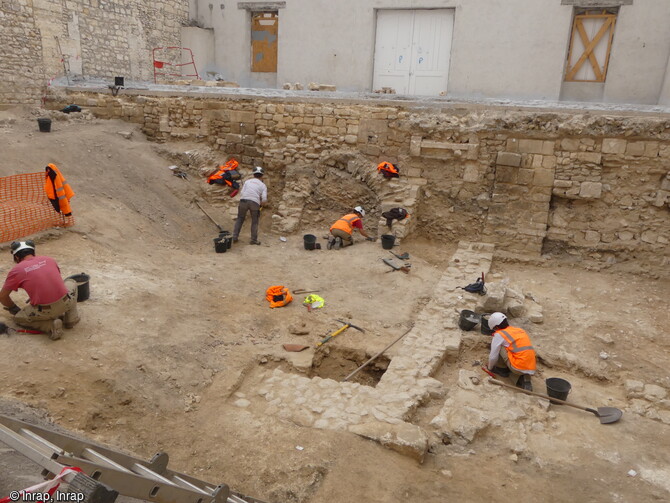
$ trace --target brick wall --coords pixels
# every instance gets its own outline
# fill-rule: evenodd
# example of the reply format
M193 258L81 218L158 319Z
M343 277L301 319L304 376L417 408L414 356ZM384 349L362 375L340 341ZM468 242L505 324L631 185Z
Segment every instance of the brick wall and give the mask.
M284 176L289 168L346 170L377 193L379 206L408 206L413 219L412 232L424 233L437 241L468 239L495 243L502 252L535 256L557 246L596 253L643 257L656 264L670 264L670 118L656 115L625 117L520 111L516 112L457 108L439 110L407 104L389 106L387 102L371 100L356 102L291 98L251 98L225 94L161 96L128 92L115 98L106 93L70 92L66 96L54 93L49 105L53 109L68 103L79 103L101 118L117 118L141 124L149 138L159 142L183 139L201 141L226 154L234 154L247 169L259 163L269 169L271 176ZM402 177L396 182L377 182L376 165L382 159L400 164Z
M153 80L152 48L164 46L180 46L180 28L188 20L188 0L154 0L150 2L142 0L1 0L0 5L0 41L4 53L0 61L0 104L17 103L38 103L44 94L44 90L51 80L65 75L64 62L70 77L107 78L123 76L130 80Z

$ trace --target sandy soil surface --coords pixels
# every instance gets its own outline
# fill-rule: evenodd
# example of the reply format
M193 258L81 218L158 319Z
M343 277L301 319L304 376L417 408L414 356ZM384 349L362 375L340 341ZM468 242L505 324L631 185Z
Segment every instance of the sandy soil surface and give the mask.
M191 202L197 197L223 227L232 230L231 200L211 190L193 169L187 181L174 176L169 168L181 152L204 148L200 145L158 145L147 142L133 124L72 117L55 120L51 134L37 132L36 110L0 111L0 176L41 171L48 161L58 164L77 194L72 203L77 223L73 228L37 234L38 252L57 258L64 276L84 272L90 276L90 298L79 306L82 322L55 343L42 335L0 335L2 413L17 414L7 403L18 401L45 413L51 421L78 434L147 459L162 449L170 454L172 468L270 502L323 503L327 502L558 501L628 502L667 501L670 497L670 455L667 449L670 425L636 413L624 383L631 379L670 389L669 281L612 270L598 271L579 258L494 263L492 274L530 292L544 307L544 324L526 324L540 356L540 376L534 381L539 392L544 377L563 377L572 383L571 401L589 406L614 406L625 410L621 422L602 426L594 415L575 409L537 407L534 416L543 418L525 434L526 449L517 454L506 437L510 429L484 429L467 447L447 445L434 438L423 465L354 434L305 428L234 405L237 393L250 394L261 370L276 367L290 370L292 355L280 349L283 343L313 344L340 326L336 319L347 319L367 329L365 334L350 330L330 343L334 361L312 373L340 378L405 331L430 294L457 244L432 242L421 236L405 240L400 250L413 256L411 273L388 273L380 258L389 255L376 243L363 242L340 251L325 251L326 222L341 216L335 209L325 209L321 219L284 241L270 231L272 206L262 215L261 246L248 245L248 223L239 242L227 254L214 254L215 225ZM269 310L264 291L277 283L296 289L318 289L328 305L310 314L301 305L302 295L286 308ZM453 388L459 370L486 359L488 338L472 331L465 335L459 362L445 365L435 377ZM445 399L426 403L412 421L431 432L430 422ZM506 390L481 386L481 402L505 395L510 402L535 399ZM315 233L325 248L311 253L303 250L302 233ZM273 207L278 204L281 175L270 173L267 177ZM12 265L6 244L0 257L2 279ZM10 482L0 476L0 494L16 488ZM308 334L295 336L288 327L302 325ZM0 450L3 465L13 465L8 451Z

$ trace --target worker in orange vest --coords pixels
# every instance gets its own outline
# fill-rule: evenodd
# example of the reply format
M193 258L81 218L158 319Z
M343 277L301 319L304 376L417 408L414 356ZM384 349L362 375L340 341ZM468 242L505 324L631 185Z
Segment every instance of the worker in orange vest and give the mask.
M238 193L240 186L238 181L241 177L237 170L239 163L233 158L232 158L223 165L218 166L217 171L209 176L207 180L208 184L218 184L222 185L224 184L233 189L230 194L230 197L234 197Z
M331 226L330 230L331 236L328 241L327 248L330 249L353 245L353 230L357 229L361 235L370 241L374 241L374 238L370 237L363 228L362 219L365 215L365 210L360 206L356 206L351 213L345 215L339 219Z
M536 371L536 354L527 333L522 328L510 326L506 316L500 312L494 312L488 319L488 326L493 331L488 366L489 370L503 377L507 377L512 373L518 387L532 391L531 377Z

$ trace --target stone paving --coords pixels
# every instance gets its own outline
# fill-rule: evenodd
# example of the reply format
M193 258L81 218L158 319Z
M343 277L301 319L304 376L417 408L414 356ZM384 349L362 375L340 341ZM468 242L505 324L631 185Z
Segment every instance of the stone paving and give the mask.
M267 401L266 414L275 415L307 427L350 431L378 441L383 444L421 460L427 450L427 435L418 427L407 422L415 411L426 399L444 397L445 389L441 382L431 377L443 363L455 361L458 355L462 333L458 326L458 314L461 309L471 308L476 296L459 288L473 282L483 272L488 274L495 246L489 244L461 242L433 292L431 301L419 312L412 329L390 353L391 361L387 370L375 388L351 382L341 382L317 377L309 378L276 369L264 377L257 393Z

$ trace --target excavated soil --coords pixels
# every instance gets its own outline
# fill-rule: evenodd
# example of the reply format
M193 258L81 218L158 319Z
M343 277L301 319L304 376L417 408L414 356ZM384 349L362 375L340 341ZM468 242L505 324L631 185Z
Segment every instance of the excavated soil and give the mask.
M325 208L319 220L283 241L270 230L272 208L279 204L281 175L268 173L271 204L262 217L261 246L248 245L248 223L238 244L224 254L215 254L212 241L219 231L192 201L197 197L224 228L232 229L231 200L208 187L196 169L188 169L188 181L174 176L168 167L204 145L158 145L147 142L133 125L78 116L57 118L50 134L37 132L36 110L0 111L0 176L40 171L48 161L58 164L77 194L73 201L76 226L37 234L38 252L57 258L64 276L84 272L90 276L90 299L79 306L83 321L56 343L40 335L1 335L0 412L23 418L33 413L73 432L146 459L162 449L171 455L170 468L216 483L224 482L241 493L272 502L323 503L327 502L560 501L624 502L667 501L670 496L668 401L661 396L633 400L625 387L628 379L670 390L669 281L609 269L603 272L579 257L531 260L527 263L494 262L491 274L529 292L544 308L543 324L524 323L540 355L540 376L534 380L536 391L544 392L543 377L561 377L572 382L571 401L588 406L616 406L625 411L621 422L602 426L594 415L575 409L538 405L523 432L491 423L466 445L446 444L435 436L423 464L350 433L305 428L240 406L239 396L249 396L261 370L276 367L339 379L403 333L428 299L456 245L409 237L399 249L412 255L411 273L390 272L380 259L389 255L378 243L361 242L343 251L325 251L326 221L339 217L338 209ZM458 362L445 364L435 377L455 391L459 369L476 370L475 360L486 361L489 338L474 331L465 334ZM269 309L264 289L274 284L319 291L327 307L307 314L301 297L283 309ZM39 476L7 449L0 449L0 497ZM314 370L307 363L310 352L286 353L282 343L313 345L341 325L336 319L347 319L366 329L365 334L351 329L327 344L331 346ZM444 398L422 404L411 420L431 432L430 421L444 404ZM534 400L505 389L478 386L481 404L495 399ZM315 233L325 249L305 252L301 235ZM374 385L388 361L383 361L358 381ZM0 272L3 279L12 264L5 244ZM512 439L521 437L525 447L515 450ZM378 235L375 221L367 224Z

